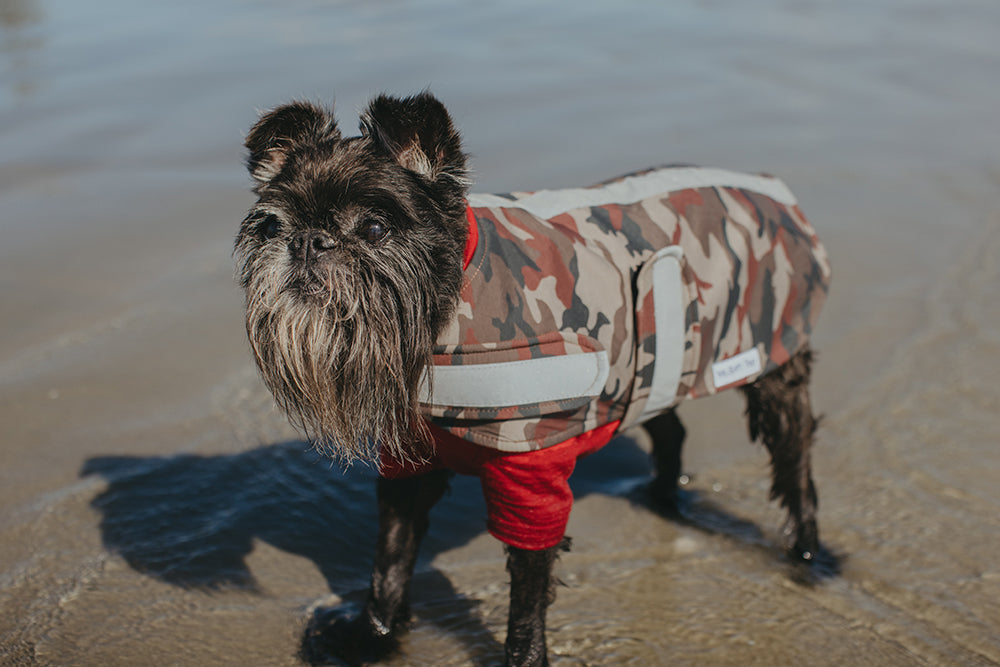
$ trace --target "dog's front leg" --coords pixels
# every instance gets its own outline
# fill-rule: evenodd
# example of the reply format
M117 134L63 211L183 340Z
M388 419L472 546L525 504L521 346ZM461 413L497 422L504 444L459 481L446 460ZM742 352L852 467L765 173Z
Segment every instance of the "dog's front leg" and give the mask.
M450 473L444 469L409 478L395 479L378 478L377 495L379 511L379 527L374 566L367 600L360 614L338 609L330 611L314 621L306 633L303 654L311 663L325 663L330 655L353 665L377 662L391 655L398 648L398 636L407 629L409 618L409 588L420 544L429 526L429 511L447 490Z
M450 473L444 469L411 478L401 479L378 478L377 495L379 510L379 533L369 594L364 614L373 631L381 635L390 635L405 627L409 620L409 588L420 544L429 526L429 511L447 490Z
M554 598L554 580L552 570L559 550L567 548L568 541L564 539L562 544L546 549L532 551L508 546L507 567L511 578L510 601L507 638L505 644L505 664L509 667L536 667L548 665L545 632L546 611Z

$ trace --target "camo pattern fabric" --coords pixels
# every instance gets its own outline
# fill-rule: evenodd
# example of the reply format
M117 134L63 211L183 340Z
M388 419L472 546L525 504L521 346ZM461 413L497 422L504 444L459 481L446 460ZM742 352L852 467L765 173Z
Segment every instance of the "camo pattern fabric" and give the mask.
M766 193L772 184L787 193L782 182L767 176L750 176L748 188L735 171L711 183L716 171L685 167L661 167L631 174L574 192L592 195L613 191L632 194L631 183L665 182L668 188L623 202L569 205L557 212L528 212L535 192L469 198L479 237L453 320L439 338L434 351L434 367L514 361L605 350L611 368L600 395L495 407L458 407L434 403L433 392L422 408L433 423L471 442L506 451L527 451L547 447L605 424L620 420L623 427L652 416L644 410L656 363L656 333L652 293L638 283L643 268L660 249L678 245L683 252L680 264L684 349L680 379L671 404L749 382L784 363L807 343L829 289L830 268L826 252L793 198L774 199ZM750 350L759 351L761 370L730 384L716 387L711 365ZM669 187L694 174L697 187Z

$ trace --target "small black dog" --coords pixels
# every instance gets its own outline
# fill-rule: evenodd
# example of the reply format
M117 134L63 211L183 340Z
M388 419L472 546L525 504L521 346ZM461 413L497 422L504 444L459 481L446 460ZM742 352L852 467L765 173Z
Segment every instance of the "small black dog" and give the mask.
M673 409L678 401L738 386L747 397L751 439L761 439L772 455L772 496L788 509L792 555L810 562L819 551L809 453L816 424L808 396L811 356L807 340L828 289L830 271L824 250L784 184L770 177L688 167L655 168L585 189L466 198L468 175L459 137L444 106L428 92L404 99L379 95L361 116L361 137L342 138L331 112L305 102L282 106L263 116L245 140L258 201L241 226L235 252L246 299L246 328L262 377L284 411L319 446L342 459L378 462L379 535L369 597L363 612L316 630L321 648L352 664L377 660L392 652L409 619L408 587L430 509L444 495L452 470L480 476L489 508L489 530L506 543L512 587L505 661L512 665L546 665L545 614L553 596L553 570L572 500L567 481L577 458L603 446L619 429L642 423L652 437L656 476L649 490L660 507L674 510L684 430Z

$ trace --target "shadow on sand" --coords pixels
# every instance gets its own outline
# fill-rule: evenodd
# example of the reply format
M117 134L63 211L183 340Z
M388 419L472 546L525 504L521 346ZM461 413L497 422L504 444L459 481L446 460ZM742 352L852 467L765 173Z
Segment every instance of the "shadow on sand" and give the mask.
M230 455L147 457L105 456L87 460L80 475L99 475L109 484L90 504L101 513L100 530L104 547L122 557L136 571L180 587L207 590L234 588L255 591L260 587L245 561L257 540L314 562L332 591L342 598L346 610L364 603L377 529L374 470L360 464L344 470L312 451L307 442L291 441ZM415 613L422 622L428 621L457 636L466 644L472 661L488 665L504 653L502 647L476 611L479 602L463 597L441 572L428 565L436 554L461 546L485 530L485 508L476 479L455 479L450 494L435 508L432 527L424 543L414 582ZM312 624L335 610L321 607L313 612Z
M100 475L109 486L91 502L101 515L100 528L104 547L122 556L134 570L184 588L257 590L258 585L245 561L256 539L314 562L332 590L350 606L364 602L377 526L373 470L360 464L341 471L300 440L261 447L232 455L147 457L105 456L87 460L80 475ZM417 617L434 622L437 617L444 631L453 631L459 611L468 612L459 633L474 662L484 664L502 656L502 646L478 618L476 601L462 597L443 574L428 565L436 554L459 547L485 530L485 508L476 479L455 477L451 492L432 512L431 529L423 545L414 583L414 601L428 595L438 601L451 600L449 608L435 611L436 602L416 606ZM632 440L624 436L592 456L580 461L571 483L577 499L591 493L624 496L652 510L644 492L650 470L648 455ZM759 528L690 493L684 493L679 514L666 517L712 534L722 534L752 548L776 550ZM806 585L838 571L837 557L825 552L822 568L792 568L791 578ZM312 622L332 612L328 609L317 609Z

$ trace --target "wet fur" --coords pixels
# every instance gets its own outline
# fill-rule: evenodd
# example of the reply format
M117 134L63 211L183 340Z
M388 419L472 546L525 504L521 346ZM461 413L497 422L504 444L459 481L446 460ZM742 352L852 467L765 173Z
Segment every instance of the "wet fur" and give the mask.
M419 459L428 452L429 438L418 412L418 386L425 371L430 372L431 345L456 304L462 277L461 254L467 232L464 219L465 161L458 137L441 103L427 94L403 100L379 96L362 116L362 137L342 138L331 111L306 103L289 104L264 115L247 136L248 164L260 199L242 223L235 250L238 279L246 294L246 330L262 377L284 411L319 446L343 460L374 459L381 448L401 460ZM308 265L298 260L288 248L304 239L331 245ZM362 236L371 221L387 227L389 236L374 244Z
M331 111L308 103L292 103L264 115L247 136L248 162L259 200L241 225L235 248L239 280L246 294L246 329L261 375L285 412L317 445L345 460L377 460L382 448L399 460L417 460L429 454L429 436L417 410L417 389L425 372L431 372L431 346L455 306L462 278L461 253L466 237L464 202L467 178L459 137L441 103L427 93L403 99L380 96L362 113L362 136L343 139ZM362 609L337 608L316 613L303 638L301 657L315 664L337 661L364 665L392 654L409 622L408 588L431 508L447 491L450 473L436 471L411 478L378 481L379 533L369 595ZM808 349L743 389L751 439L762 441L770 452L773 472L771 496L789 511L786 531L792 556L811 563L820 549L815 517L817 500L810 469L810 450L816 425L808 392L812 357ZM505 659L507 665L547 665L545 619L554 595L553 565L564 543L539 552L507 547L511 592ZM648 490L654 504L674 514L685 429L672 409L644 425L652 439L656 475Z

